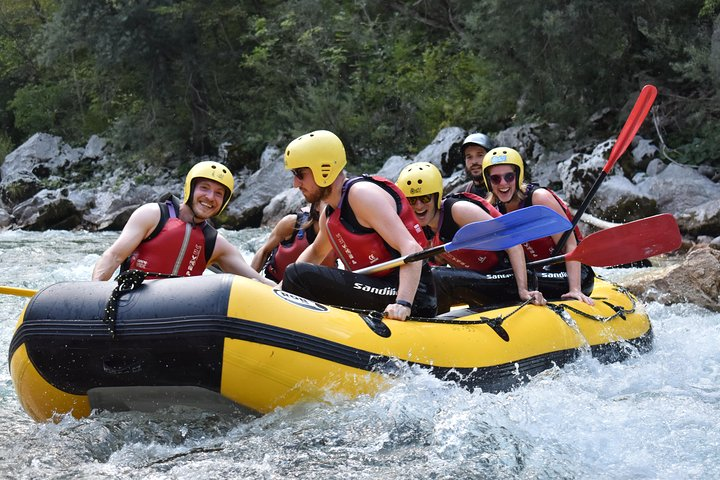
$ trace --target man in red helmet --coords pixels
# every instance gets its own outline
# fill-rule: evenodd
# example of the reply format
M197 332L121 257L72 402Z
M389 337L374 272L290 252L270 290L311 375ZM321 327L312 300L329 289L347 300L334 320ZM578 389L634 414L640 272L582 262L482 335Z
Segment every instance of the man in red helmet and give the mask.
M197 163L186 176L183 204L175 196L163 202L146 204L134 211L118 238L101 256L94 266L92 280L109 280L117 268L123 264L123 269L134 269L167 275L186 276L201 275L208 265L217 264L224 272L238 274L274 286L274 282L261 276L248 265L238 250L216 231L207 221L221 212L229 203L234 185L233 175L224 165L211 161Z

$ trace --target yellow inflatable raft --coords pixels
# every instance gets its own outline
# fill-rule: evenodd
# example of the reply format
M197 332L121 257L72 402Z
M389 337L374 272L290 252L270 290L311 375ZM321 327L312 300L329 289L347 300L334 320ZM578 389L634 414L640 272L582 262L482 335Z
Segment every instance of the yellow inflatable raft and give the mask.
M595 307L576 302L551 302L545 307L525 305L482 311L456 310L442 316L401 322L381 319L377 313L340 309L313 302L238 276L225 274L176 279L148 280L132 290L113 296L115 284L107 282L67 282L46 287L31 299L21 316L9 349L11 375L22 406L33 419L42 421L67 413L80 417L89 415L93 409L150 410L176 403L217 408L239 406L260 414L301 401L318 400L330 392L351 396L379 391L404 363L419 366L437 376L469 388L492 392L503 391L554 365L562 366L585 349L605 361L621 360L634 352L647 352L652 346L652 326L642 306L621 287L597 278L594 290Z

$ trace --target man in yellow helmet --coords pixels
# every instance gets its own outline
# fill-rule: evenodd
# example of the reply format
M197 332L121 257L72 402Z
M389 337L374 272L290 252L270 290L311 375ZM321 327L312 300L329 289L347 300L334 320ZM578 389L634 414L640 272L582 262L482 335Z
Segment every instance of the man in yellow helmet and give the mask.
M411 262L399 267L369 275L356 274L352 271L421 251L426 243L423 233L406 198L395 184L384 178L364 176L347 179L343 169L346 164L345 148L339 138L330 131L320 130L298 137L289 144L285 152L285 165L294 175L293 185L300 190L308 202L324 201L327 206L321 213L319 221L320 226L317 238L285 272L282 284L283 290L313 300L333 305L355 308L382 310L389 319L403 320L410 316L434 316L436 307L434 289L429 269L418 262ZM333 249L344 265L344 270L318 265Z
M248 265L238 250L219 234L208 220L221 212L229 203L234 185L232 173L222 164L211 161L204 161L195 165L186 176L183 204L175 196L164 202L145 204L133 212L118 238L101 256L94 266L92 280L109 280L116 269L125 262L124 268L141 270L146 272L180 276L194 276L202 274L207 265L217 264L225 272L246 276L270 285L276 284L262 277Z

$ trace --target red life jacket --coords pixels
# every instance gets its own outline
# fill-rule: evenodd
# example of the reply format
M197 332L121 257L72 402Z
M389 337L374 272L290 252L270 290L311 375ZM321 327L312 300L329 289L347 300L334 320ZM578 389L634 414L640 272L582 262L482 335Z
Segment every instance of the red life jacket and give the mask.
M454 204L460 201L468 201L479 206L494 218L501 216L499 211L483 198L471 193L461 192L446 196L443 200L441 205L438 229L435 233L432 242L433 246L444 244L452 240L460 227L452 217L451 211ZM444 252L440 256L444 261L455 268L468 269L484 273L493 271L504 258L504 252L467 249L460 249L450 252Z
M522 244L527 261L539 260L549 258L554 255L554 249L556 244L552 237L548 236ZM526 193L526 197L521 204L520 208L528 207L533 205L532 200L532 196L534 191L539 188L544 188L534 184L528 184ZM572 221L573 216L566 204L562 200L554 191L546 188L556 200L561 207L567 218ZM575 238L578 243L583 239L583 237L577 225L574 229L574 234ZM504 206L500 204L500 211L504 213Z
M163 203L159 203L161 210L161 218L153 232L144 240L140 244L127 260L125 265L129 269L136 269L154 273L159 273L182 276L197 276L202 275L213 252L218 231L206 221L198 225L193 225L181 220L176 216L179 209L179 202L174 198Z
M409 203L404 195L395 184L381 177L363 175L346 181L343 186L340 202L337 209L327 208L327 228L330 240L337 255L347 269L352 271L400 257L399 253L388 244L383 239L375 230L362 226L357 220L347 200L348 192L352 186L361 181L370 181L380 186L393 196L397 206L396 211L406 228L421 247L425 248L427 243L422 230ZM396 269L392 269L372 274L379 277L387 275Z
M266 277L276 282L280 282L283 278L285 270L288 265L295 262L300 255L316 238L316 233L312 225L306 229L302 228L304 224L308 222L310 218L310 212L301 211L296 214L296 219L292 236L288 239L281 242L273 250L269 256L264 268L264 272ZM320 264L333 267L337 267L337 257L332 251Z

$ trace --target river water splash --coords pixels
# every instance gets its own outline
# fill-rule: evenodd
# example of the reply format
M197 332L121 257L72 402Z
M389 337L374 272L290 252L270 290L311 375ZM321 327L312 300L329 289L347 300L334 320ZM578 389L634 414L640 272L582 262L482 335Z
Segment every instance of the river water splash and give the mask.
M407 479L509 478L526 479L633 479L720 478L720 315L690 304L667 306L652 303L647 306L655 331L655 348L650 353L608 366L586 356L565 368L546 371L522 387L502 394L472 393L410 367L383 393L351 399L328 396L324 401L293 406L259 417L238 413L218 413L176 408L153 413L97 412L85 419L64 418L58 423L35 423L21 409L10 378L6 354L0 355L0 478L47 479L51 478L182 479L212 478ZM117 237L117 233L51 232L4 232L0 234L0 285L36 289L55 282L88 279L99 254ZM26 298L0 294L0 344L5 353ZM224 233L249 259L268 232L262 228ZM625 270L599 270L607 278L620 281Z

